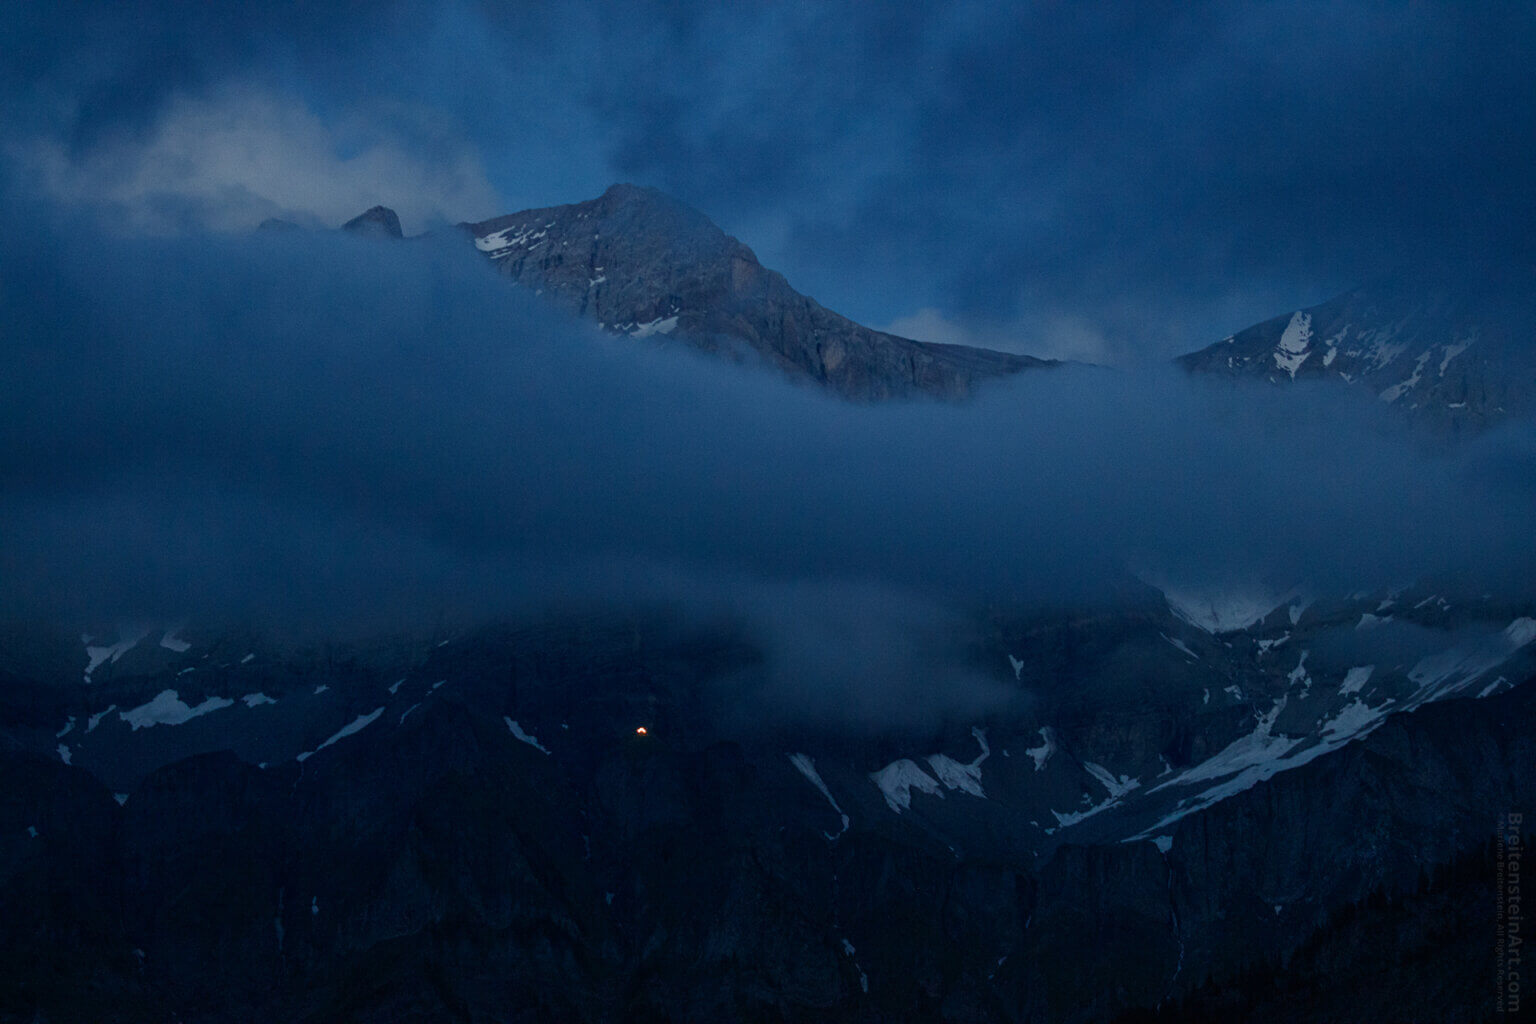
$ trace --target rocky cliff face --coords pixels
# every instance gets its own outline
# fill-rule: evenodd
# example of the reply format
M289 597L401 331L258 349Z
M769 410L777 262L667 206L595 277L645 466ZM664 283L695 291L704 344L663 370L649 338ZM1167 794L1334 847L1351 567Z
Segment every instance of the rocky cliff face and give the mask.
M617 184L596 199L576 204L526 211L464 226L480 249L511 280L611 332L639 338L675 338L730 358L758 360L795 378L823 385L850 399L875 400L926 394L952 399L968 396L981 380L1052 364L1023 355L913 341L862 327L793 290L781 275L762 266L750 248L723 232L702 214L653 189Z

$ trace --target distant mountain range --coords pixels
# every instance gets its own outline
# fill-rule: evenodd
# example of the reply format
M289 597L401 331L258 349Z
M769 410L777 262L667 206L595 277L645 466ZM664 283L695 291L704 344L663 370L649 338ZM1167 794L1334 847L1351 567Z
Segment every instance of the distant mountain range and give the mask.
M1536 280L1488 276L1467 284L1465 271L1438 275L1412 275L1355 289L1319 305L1287 313L1248 328L1177 361L1187 369L1201 373L1260 380L1279 385L1330 380L1362 390L1401 410L1413 421L1456 435L1470 435L1513 416L1529 416L1536 408L1536 313L1530 305L1536 294Z
M655 341L676 340L735 361L757 362L855 401L874 401L919 396L964 399L989 380L1060 363L1017 353L918 341L863 327L794 290L781 274L762 266L750 247L721 230L704 214L652 188L618 183L593 200L520 212L459 226L508 279L610 333ZM1437 433L1468 437L1511 417L1536 414L1536 279L1516 271L1470 275L1463 269L1403 275L1349 291L1324 303L1276 316L1175 360L1189 372L1284 385L1328 380L1366 391ZM345 223L343 231L383 238L403 237L395 212L379 205ZM263 229L293 228L288 221L268 220Z

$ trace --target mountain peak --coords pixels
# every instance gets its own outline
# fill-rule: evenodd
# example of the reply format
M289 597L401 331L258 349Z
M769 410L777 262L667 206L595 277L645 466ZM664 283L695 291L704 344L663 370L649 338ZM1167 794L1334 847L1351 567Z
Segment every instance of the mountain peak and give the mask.
M377 205L345 223L342 230L373 237L403 238L403 234L398 217L392 209L381 205Z
M651 187L619 182L594 199L568 205L529 210L462 226L505 276L608 331L643 338L666 334L734 360L766 362L793 378L820 384L847 397L865 401L924 393L953 399L968 395L979 380L1050 364L1027 356L924 343L871 330L834 313L793 289L781 275L762 266L753 251L688 204Z
M1454 436L1473 435L1513 415L1529 412L1536 394L1536 360L1525 341L1536 318L1528 272L1508 271L1500 273L1429 267L1378 279L1318 305L1281 314L1177 360L1187 370L1229 377L1259 379L1278 385L1328 380L1363 390L1419 422Z
M605 200L626 202L652 200L662 200L673 203L679 201L660 190L653 187L623 182L618 182L611 185L605 190L600 198Z

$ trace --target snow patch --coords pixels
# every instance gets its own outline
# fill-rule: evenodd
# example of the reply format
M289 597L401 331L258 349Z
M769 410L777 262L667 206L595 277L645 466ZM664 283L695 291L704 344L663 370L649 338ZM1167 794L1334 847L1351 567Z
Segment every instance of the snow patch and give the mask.
M1290 638L1290 633L1288 632L1278 638L1272 639L1259 640L1256 644L1260 658L1272 649L1284 645Z
M1186 816L1208 807L1230 796L1243 792L1281 772L1301 767L1321 756L1373 731L1393 708L1390 700L1374 709L1357 699L1325 724L1316 742L1306 747L1307 739L1271 735L1272 725L1287 701L1282 697L1251 734L1235 741L1221 752L1151 791L1202 781L1224 780L1179 802L1175 809L1146 830L1131 838L1146 839Z
M1500 633L1457 645L1443 652L1422 659L1409 671L1408 678L1420 687L1407 704L1408 709L1458 693L1472 684L1536 638L1536 619L1522 617L1513 621Z
M269 697L262 692L253 693L245 695L241 699L248 708L253 708L259 705L268 704L276 704L275 700Z
M1272 735L1273 725L1288 701L1288 696L1282 696L1265 715L1260 716L1253 731L1235 740L1218 753L1152 789L1154 793L1175 786L1183 786L1194 782L1218 779L1247 772L1272 763L1303 742L1303 738Z
M191 644L177 636L185 624L181 624L165 631L159 642L160 647L179 653L184 653L190 649Z
M1503 684L1507 681L1506 677L1501 675L1476 695L1479 699L1487 697L1493 693Z
M1108 796L1102 802L1090 806L1084 810L1066 813L1050 810L1058 823L1057 828L1045 829L1047 835L1052 834L1059 829L1072 826L1118 804L1126 794L1140 787L1139 780L1126 776L1115 777L1108 769L1095 763L1084 762L1084 767L1108 792ZM1083 800L1088 801L1089 797L1084 793Z
M1292 317L1284 331L1272 355L1277 367L1288 372L1289 376L1294 379L1296 372L1310 355L1310 342L1313 334L1311 324L1312 319L1310 313L1298 310Z
M638 338L659 334L670 334L677 325L679 317L675 315L665 318L659 318L643 324L639 324L629 331L630 336Z
M1042 740L1041 746L1026 749L1025 753L1033 759L1035 770L1039 771L1043 769L1050 758L1057 748L1052 731L1047 727L1043 727L1038 730Z
M177 690L167 688L150 701L136 708L119 712L120 719L128 723L134 731L159 725L178 725L205 714L232 706L235 701L220 697L208 697L196 706L190 706L181 700Z
M535 248L541 239L547 237L547 227L535 231L533 226L518 225L499 230L486 235L475 238L476 247L494 261L511 255L513 250L521 248L528 249Z
M802 753L788 755L791 763L824 797L841 819L841 828L837 834L823 833L828 840L835 840L848 830L850 821L849 816L843 812L816 769L812 758ZM849 946L848 951L851 956L852 950ZM848 945L844 939L844 946Z
M1305 668L1306 662L1310 652L1306 650L1301 650L1297 666L1288 674L1288 685L1293 687L1300 684L1306 689L1310 688L1311 680Z
M1116 800L1140 786L1139 780L1129 776L1123 776L1117 777L1107 769L1100 765L1092 762L1084 762L1084 768L1098 781L1105 787L1110 797Z
M1313 603L1314 599L1309 597L1301 601L1290 604L1288 608L1288 615L1291 625L1297 625L1301 616L1309 606Z
M1432 350L1426 350L1417 358L1415 367L1410 376L1402 381L1383 390L1379 396L1382 401L1390 404L1396 401L1409 390L1417 386L1422 377L1426 362L1432 355Z
M1057 819L1057 827L1044 829L1047 835L1053 834L1060 829L1070 827L1107 809L1116 805L1119 801L1111 796L1106 799L1081 811L1069 812L1059 812L1052 809L1051 814Z
M149 627L138 629L128 629L120 627L117 642L106 646L93 646L90 641L94 639L87 635L81 635L88 659L88 664L84 671L84 681L90 683L95 670L104 664L117 662L123 655L133 648L152 631Z
M909 759L899 759L869 776L881 790L888 805L894 812L898 813L911 808L911 790L916 789L921 792L942 797L942 788L939 782L924 772L916 763Z
M971 733L981 747L981 753L969 763L961 763L943 754L930 755L927 760L934 773L946 788L960 790L974 796L986 798L980 780L980 766L990 754L984 730L973 726Z
M381 706L368 714L360 715L352 722L342 728L321 744L314 751L302 753L295 759L301 762L314 754L334 744L340 740L355 734L374 722L383 712L385 708Z
M970 763L961 763L943 754L930 755L926 760L937 777L937 781L910 759L900 759L869 776L882 791L889 806L898 813L910 807L912 789L943 797L943 789L957 789L977 797L986 797L980 783L980 766L990 754L984 730L975 726L970 731L982 750Z
M1358 693L1370 678L1374 669L1374 665L1353 667L1349 669L1339 691L1343 695Z
M1159 585L1171 611L1180 619L1208 633L1217 634L1245 629L1263 619L1292 595L1278 594L1260 587L1246 587L1227 589L1191 589L1168 585Z
M1177 649L1191 658L1199 661L1199 656L1194 653L1183 641L1169 636L1160 632L1160 636Z
M504 720L513 736L520 741L531 746L547 755L552 753L546 748L533 736L524 731L516 721L504 715Z
M1438 369L1438 375L1443 378L1451 361L1457 357L1475 342L1476 338L1475 334L1460 341L1445 345L1443 349L1443 357Z
M1341 745L1345 741L1370 731L1387 715L1391 700L1377 708L1371 708L1358 698L1342 709L1334 718L1327 722L1322 732L1322 736L1325 742L1323 746L1330 748Z
M59 744L57 748L57 752L62 762L66 765L70 765L72 760L72 755L70 747L64 744Z

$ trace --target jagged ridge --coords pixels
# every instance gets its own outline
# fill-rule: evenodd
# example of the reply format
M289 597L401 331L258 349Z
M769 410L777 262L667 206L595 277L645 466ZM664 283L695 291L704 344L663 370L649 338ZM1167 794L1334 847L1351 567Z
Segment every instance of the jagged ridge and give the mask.
M654 189L619 183L590 201L516 213L462 226L504 275L577 315L596 321L609 331L640 337L668 335L734 358L758 358L798 379L813 381L852 399L875 400L927 394L956 399L970 394L979 381L1053 363L1023 355L966 347L919 342L862 327L794 290L780 274L762 266L751 249L719 228L701 213Z

